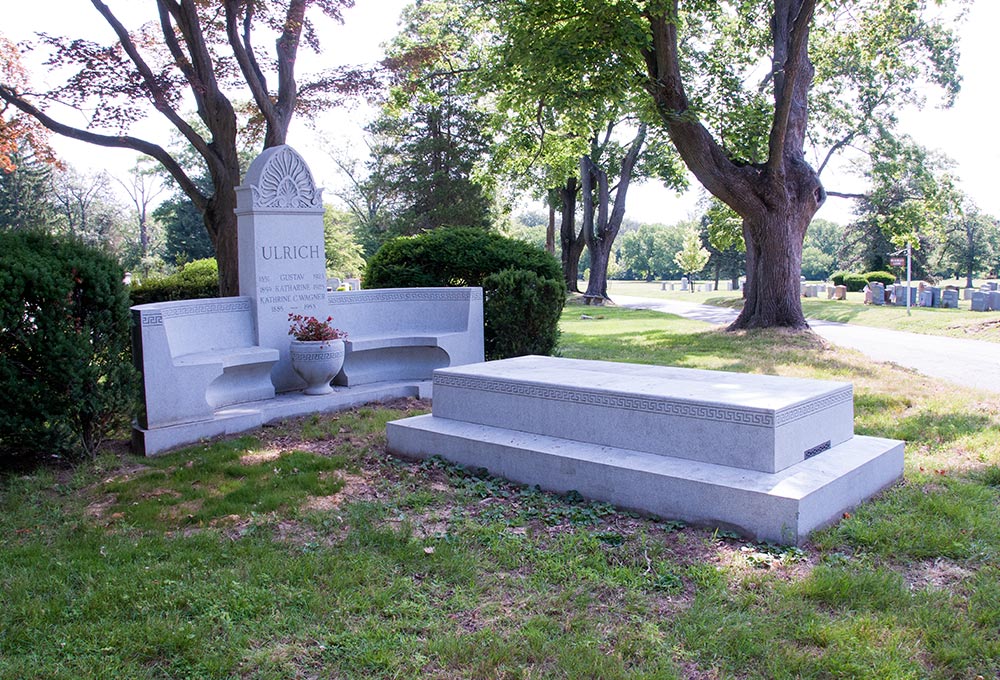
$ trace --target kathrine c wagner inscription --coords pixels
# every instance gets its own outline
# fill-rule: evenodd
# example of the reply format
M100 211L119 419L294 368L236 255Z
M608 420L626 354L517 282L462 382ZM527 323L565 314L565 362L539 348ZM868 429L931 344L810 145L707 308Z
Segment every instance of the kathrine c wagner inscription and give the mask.
M263 260L268 261L314 259L326 258L321 245L285 245L281 246L273 245L271 246L261 246L261 256Z

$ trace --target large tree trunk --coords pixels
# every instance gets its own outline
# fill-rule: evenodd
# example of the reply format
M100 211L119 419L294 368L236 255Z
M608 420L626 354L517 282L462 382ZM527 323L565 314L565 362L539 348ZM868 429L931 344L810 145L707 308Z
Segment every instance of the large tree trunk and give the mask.
M548 214L548 221L546 231L546 239L545 248L548 253L555 255L555 235L556 209L560 199L558 189L549 189L547 200Z
M797 214L785 211L766 213L760 221L745 220L743 230L747 246L747 278L744 290L744 305L739 317L730 325L730 330L756 328L781 327L804 329L808 327L801 308L800 291L801 258L805 230L815 211L813 207L799 205Z
M560 189L562 204L560 232L561 254L563 273L568 292L579 292L579 260L585 244L582 231L577 232L575 219L576 209L576 200L579 189L576 177L568 177L564 187Z
M609 299L607 292L607 271L614 242L620 230L625 214L625 203L635 164L644 144L648 126L643 122L622 161L619 180L615 192L614 208L609 211L610 201L610 192L607 173L597 166L591 158L586 156L581 159L581 175L584 212L583 219L583 232L590 255L590 274L584 298L586 304L600 304ZM596 213L594 207L595 196L597 200Z
M736 163L698 119L687 98L682 75L678 35L679 17L678 0L673 0L648 12L652 42L644 54L650 78L647 87L680 155L704 187L743 218L743 232L747 250L747 276L744 308L729 330L780 326L796 329L808 328L801 310L800 285L802 243L808 222L827 197L815 171L804 161L804 145L808 114L808 95L814 71L808 57L808 38L816 0L775 0L771 24L773 45L771 81L773 85L775 106L768 142L768 158L764 164Z
M239 287L237 228L237 217L235 213L235 191L217 191L208 202L203 217L214 247L219 270L219 288L221 296L235 296L240 294Z
M590 158L585 156L581 160L581 184L583 199L583 233L588 249L590 263L588 283L584 298L585 304L602 304L607 298L607 271L613 239L616 234L612 234L608 216L610 199L607 176L605 172L596 166ZM597 200L595 209L595 191Z

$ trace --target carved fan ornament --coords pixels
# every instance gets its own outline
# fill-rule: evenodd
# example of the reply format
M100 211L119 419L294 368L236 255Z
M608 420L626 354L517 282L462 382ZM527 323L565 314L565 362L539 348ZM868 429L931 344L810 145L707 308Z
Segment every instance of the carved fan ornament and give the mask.
M254 209L275 209L322 208L321 190L316 189L310 171L301 158L292 149L284 148L273 155L267 162L256 185L251 185Z

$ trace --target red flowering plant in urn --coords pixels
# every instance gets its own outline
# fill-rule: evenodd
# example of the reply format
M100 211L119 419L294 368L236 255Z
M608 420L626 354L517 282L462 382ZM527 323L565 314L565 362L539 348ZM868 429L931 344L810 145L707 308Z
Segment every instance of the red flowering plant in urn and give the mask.
M288 334L294 337L290 344L290 353L293 370L307 383L303 393L311 395L321 395L333 392L330 383L343 366L345 351L343 339L348 335L331 325L332 316L321 321L314 316L306 316L299 314L289 314L290 329Z
M328 316L325 321L320 321L314 316L306 316L290 313L288 317L290 324L289 334L299 341L326 341L346 338L347 334L331 325L332 316Z

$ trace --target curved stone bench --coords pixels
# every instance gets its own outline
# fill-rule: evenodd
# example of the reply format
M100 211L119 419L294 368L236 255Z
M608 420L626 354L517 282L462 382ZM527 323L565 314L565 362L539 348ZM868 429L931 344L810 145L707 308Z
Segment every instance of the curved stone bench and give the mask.
M459 288L432 288L378 289L332 292L327 295L334 326L346 332L344 368L334 381L338 385L351 386L388 380L430 380L435 369L483 361L483 302L482 289L477 287Z
M133 328L133 359L143 376L144 413L140 415L140 426L147 428L211 419L215 410L228 405L273 398L275 393L270 376L272 366L279 360L278 349L257 346L250 297L230 297L200 300L184 300L132 306Z

